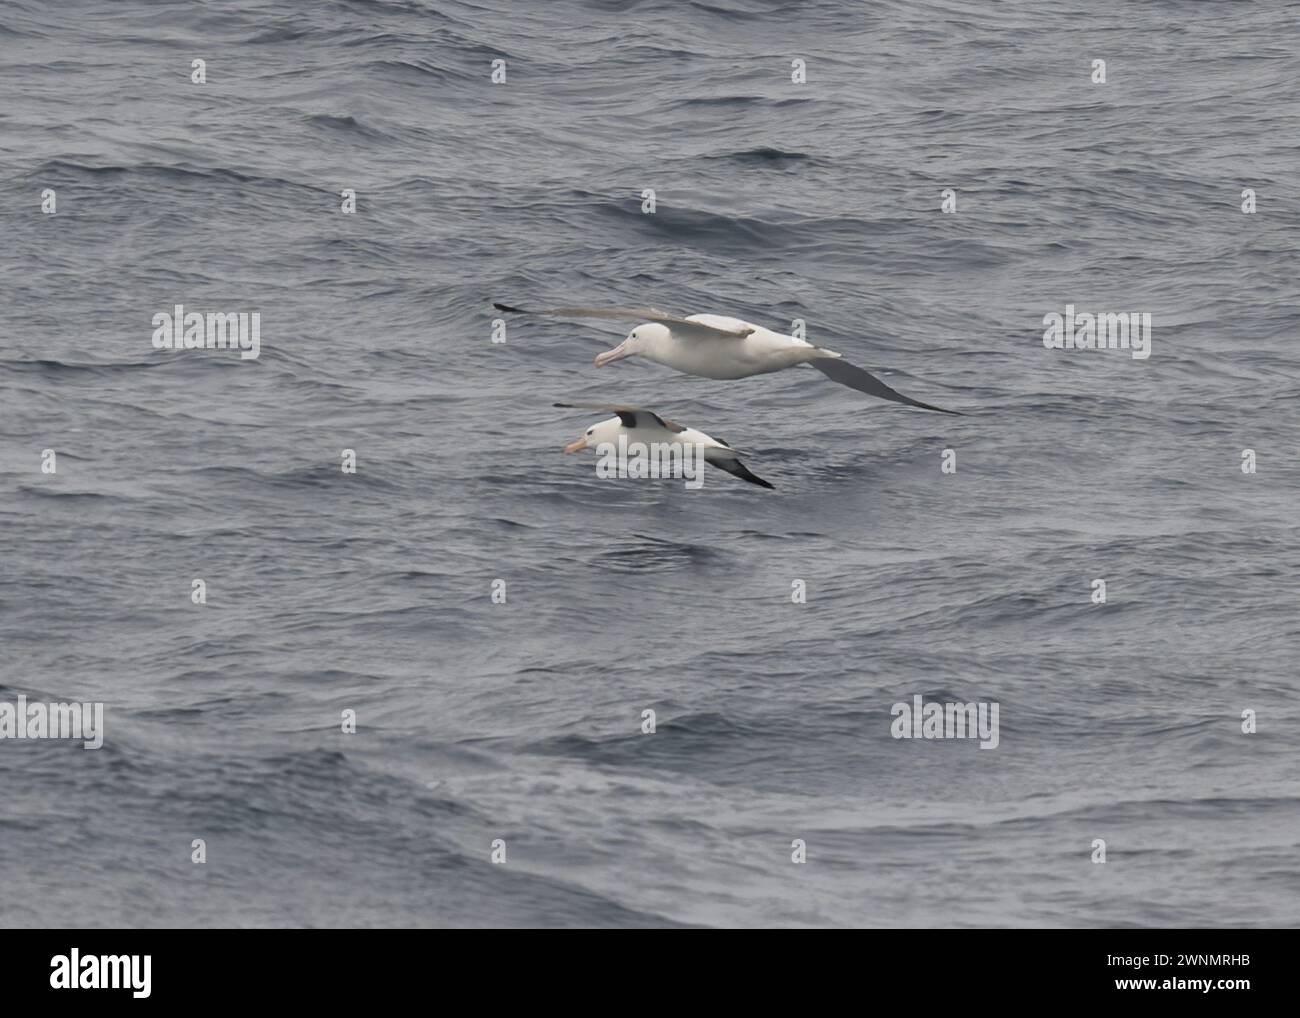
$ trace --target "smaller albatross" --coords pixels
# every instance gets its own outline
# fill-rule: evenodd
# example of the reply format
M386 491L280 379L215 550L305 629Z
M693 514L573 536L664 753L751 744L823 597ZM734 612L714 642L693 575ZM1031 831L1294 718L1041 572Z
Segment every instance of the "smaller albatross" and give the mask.
M564 448L565 453L573 453L607 444L617 446L620 435L626 436L627 446L639 442L649 447L652 443L672 444L700 447L706 462L748 482L771 490L775 486L750 472L740 460L738 452L726 443L693 428L688 428L663 418L651 411L640 408L609 404L587 403L554 403L555 407L596 410L617 415L589 427L581 437Z
M595 357L595 366L601 367L630 356L641 356L687 374L717 379L736 379L806 364L818 370L831 379L863 393L909 406L956 415L961 413L928 404L899 393L868 372L844 360L839 353L735 318L705 314L682 317L652 309L569 307L532 311L494 302L496 310L517 314L640 321L620 345Z

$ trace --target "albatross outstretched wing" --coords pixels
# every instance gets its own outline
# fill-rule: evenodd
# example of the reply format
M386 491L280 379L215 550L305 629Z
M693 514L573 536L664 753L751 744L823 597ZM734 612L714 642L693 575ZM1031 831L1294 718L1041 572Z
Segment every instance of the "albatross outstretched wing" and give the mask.
M618 415L624 427L662 427L673 433L679 433L686 430L683 426L667 420L652 411L639 408L620 405L593 403L555 403L554 406L560 408L574 408L594 410Z
M774 485L752 473L735 455L727 455L716 450L708 449L705 453L706 462L748 482L769 489L774 489Z
M495 302L492 307L502 312L556 317L589 318L657 323L664 325L676 334L699 339L740 339L752 333L753 328L729 329L707 325L655 309L570 307L536 310L523 309Z
M817 357L806 362L833 380L867 394L907 405L954 415L964 415L957 411L948 410L919 401L898 392L865 370L838 357Z

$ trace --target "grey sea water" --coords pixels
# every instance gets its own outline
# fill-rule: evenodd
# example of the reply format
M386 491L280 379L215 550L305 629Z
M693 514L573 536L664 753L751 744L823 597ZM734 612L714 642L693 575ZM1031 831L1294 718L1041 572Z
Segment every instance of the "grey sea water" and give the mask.
M103 701L105 745L0 739L0 921L6 926L758 926L1292 926L1300 924L1297 446L1300 318L1300 6L1294 3L830 2L59 2L7 0L0 15L0 700ZM597 371L591 358L626 334L622 323L512 318L495 345L491 302L635 304L735 315L785 332L792 323L911 396L966 412L950 418L875 401L805 369L734 381L695 379L635 358ZM560 453L597 415L551 407L572 400L642 404L731 441L774 492L711 471L699 492L672 481L597 479L593 460ZM151 317L174 307L261 314L261 355L153 349ZM891 738L891 706L915 697L1000 704L999 746ZM1152 355L1043 348L1044 315L1079 310L1152 314Z

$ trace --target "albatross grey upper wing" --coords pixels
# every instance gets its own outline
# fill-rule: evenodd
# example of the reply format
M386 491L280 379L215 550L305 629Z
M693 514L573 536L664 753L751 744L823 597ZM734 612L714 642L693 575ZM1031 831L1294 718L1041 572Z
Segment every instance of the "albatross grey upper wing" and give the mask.
M707 325L652 308L610 308L568 307L538 310L523 309L495 302L492 306L497 310L509 313L558 317L589 318L643 322L653 322L665 325L672 331L693 338L723 338L732 339L743 338L753 332L753 328L737 329L725 329Z
M957 411L948 410L913 399L898 392L866 371L838 357L818 357L806 362L833 380L859 391L881 398L924 409L955 415L964 415Z
M618 415L623 425L628 428L659 426L675 433L685 430L682 426L667 421L653 412L640 408L618 405L594 403L555 403L554 406L560 408L575 408L595 410Z

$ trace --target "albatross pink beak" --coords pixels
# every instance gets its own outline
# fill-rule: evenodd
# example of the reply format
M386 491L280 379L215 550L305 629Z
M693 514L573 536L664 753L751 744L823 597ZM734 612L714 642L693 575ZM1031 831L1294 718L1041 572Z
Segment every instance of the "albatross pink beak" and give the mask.
M583 437L564 447L564 453L568 454L577 452L586 449L588 446L585 437Z
M630 356L631 352L628 348L627 340L615 348L597 355L594 361L595 366L599 368L613 362Z

